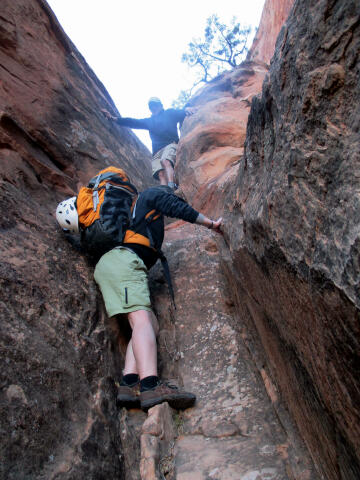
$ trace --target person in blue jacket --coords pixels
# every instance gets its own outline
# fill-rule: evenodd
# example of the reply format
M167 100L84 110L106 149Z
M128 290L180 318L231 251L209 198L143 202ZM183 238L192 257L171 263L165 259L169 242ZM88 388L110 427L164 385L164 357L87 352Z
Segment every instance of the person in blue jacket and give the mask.
M177 109L171 108L165 110L160 99L156 97L150 97L148 104L149 108L152 114L151 117L140 119L113 116L104 109L103 114L110 120L122 126L137 129L144 129L149 131L150 136L152 143L152 172L154 179L159 180L162 185L166 185L174 190L178 187L174 182L174 168L176 160L176 152L179 139L178 130L178 124L181 125L185 117L194 113L193 109Z

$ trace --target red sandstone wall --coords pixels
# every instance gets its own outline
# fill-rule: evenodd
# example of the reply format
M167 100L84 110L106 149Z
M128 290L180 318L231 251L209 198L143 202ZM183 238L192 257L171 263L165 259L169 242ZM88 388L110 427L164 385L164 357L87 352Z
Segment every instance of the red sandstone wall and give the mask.
M260 97L254 96L246 129L245 151L241 151L244 132L240 125L244 115L244 95L255 76L241 70L254 68L255 62L250 62L210 83L192 101L200 110L186 122L180 145L180 163L178 169L182 189L196 205L206 209L209 214L224 215L225 246L221 249L224 267L237 309L240 325L246 325L248 344L264 377L273 379L294 418L321 475L331 479L356 479L360 476L359 442L359 382L357 368L359 361L359 207L358 203L359 139L359 28L360 4L351 0L336 2L304 0L297 1L277 41L277 48ZM256 46L254 57L263 50ZM230 156L237 151L238 158Z
M1 359L0 390L0 477L10 479L37 478L120 478L123 470L119 429L114 399L115 391L114 380L120 369L114 370L114 360L104 328L102 304L93 282L92 271L85 259L67 245L57 227L54 216L57 202L74 193L79 183L85 182L98 170L109 164L123 166L143 187L150 179L150 154L131 132L109 124L100 113L100 108L115 109L107 92L63 31L45 2L34 0L2 0L0 19L0 204L0 300L1 304L0 343Z
M280 30L287 18L294 3L294 0L266 0L264 5L259 27L251 47L249 51L247 59L254 61L260 61L269 64L274 52L276 40Z
M172 224L164 245L169 254L180 309L171 311L161 273L156 269L151 276L160 321L159 364L163 376L175 376L199 395L197 408L176 416L176 437L162 450L160 419L147 422L142 435L142 468L162 469L172 480L176 474L236 478L278 477L292 479L355 479L359 478L358 317L358 216L357 191L359 139L359 3L351 0L337 2L298 0L280 37L268 77L268 66L277 33L291 5L267 2L249 62L209 84L191 100L199 112L185 121L177 168L183 194L197 207L213 215L224 214L224 238L216 242L211 232L190 225ZM108 125L98 110L113 107L111 99L64 33L44 1L5 1L0 19L1 108L0 129L1 341L0 442L3 478L55 478L65 480L84 478L139 478L139 435L145 413L116 411L114 380L122 365L108 340L102 303L92 281L92 267L64 242L53 220L54 205L103 164L116 163L135 175L143 187L150 176L148 152L129 131ZM316 474L298 435L299 430L312 456L319 475ZM298 426L294 430L287 409Z

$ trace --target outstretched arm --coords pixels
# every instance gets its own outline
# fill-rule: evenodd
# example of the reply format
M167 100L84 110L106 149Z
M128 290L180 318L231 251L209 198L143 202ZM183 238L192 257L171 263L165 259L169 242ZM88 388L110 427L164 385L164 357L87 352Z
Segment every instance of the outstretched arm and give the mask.
M221 233L221 231L220 227L222 222L222 218L221 217L217 220L212 220L200 213L199 214L195 222L196 223L205 226L210 229L212 229L219 233Z
M102 110L102 112L107 119L122 126L135 129L149 129L148 118L141 119L137 119L129 117L119 117L111 115L107 110Z
M171 193L168 193L164 191L157 191L151 203L155 209L167 216L172 217L179 218L183 220L205 226L210 229L212 229L220 233L220 229L222 218L217 220L213 220L196 211L186 202L182 199Z

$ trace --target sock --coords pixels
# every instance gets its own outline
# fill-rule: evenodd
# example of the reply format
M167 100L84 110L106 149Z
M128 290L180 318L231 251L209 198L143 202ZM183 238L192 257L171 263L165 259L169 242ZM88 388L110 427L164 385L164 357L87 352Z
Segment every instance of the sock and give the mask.
M155 388L158 384L159 380L158 376L149 376L140 380L140 390L141 392Z
M138 374L130 373L132 374L127 374L123 376L120 386L133 386L138 383L139 379L139 378Z

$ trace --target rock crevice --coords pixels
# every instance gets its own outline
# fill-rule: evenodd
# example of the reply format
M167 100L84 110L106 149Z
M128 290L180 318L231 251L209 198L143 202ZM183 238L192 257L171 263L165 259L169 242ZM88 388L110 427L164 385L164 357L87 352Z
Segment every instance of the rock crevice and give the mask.
M121 352L116 350L107 330L103 304L92 279L92 264L68 246L56 226L53 213L58 201L73 193L97 171L113 163L127 170L142 190L150 180L150 154L129 130L109 124L100 113L100 108L115 109L108 94L64 32L45 1L3 0L0 21L0 163L1 304L0 345L3 368L0 374L1 457L0 476L12 480L24 478L66 480L84 478L95 479L158 480L284 480L356 480L359 476L358 368L359 362L359 88L359 4L355 0L331 1L267 1L255 42L244 65L213 80L190 99L198 112L184 121L176 171L183 194L194 207L213 217L224 215L223 237L195 225L174 222L167 226L164 248L173 274L178 308L173 311L159 266L150 273L155 310L160 322L159 368L162 378L175 379L198 396L195 407L179 414L165 404L152 408L147 415L139 410L118 410L114 404L127 332L123 332Z

